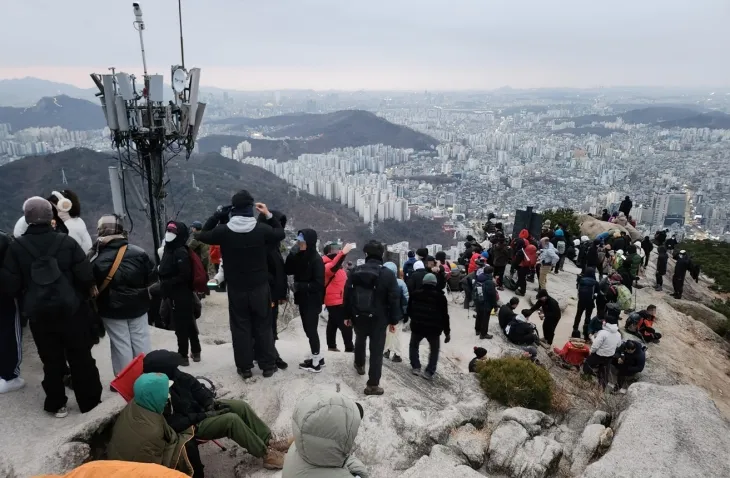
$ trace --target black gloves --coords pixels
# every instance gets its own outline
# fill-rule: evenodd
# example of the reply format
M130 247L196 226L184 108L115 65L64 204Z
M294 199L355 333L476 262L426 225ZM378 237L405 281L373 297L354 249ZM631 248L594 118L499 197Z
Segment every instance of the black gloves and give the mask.
M403 314L402 319L403 324L406 324L409 320L409 318L407 314Z
M449 343L451 339L450 334L447 334L445 337L444 343Z
M227 224L229 219L229 215L232 208L232 206L219 206L215 213L214 212L214 217L218 220L220 224Z

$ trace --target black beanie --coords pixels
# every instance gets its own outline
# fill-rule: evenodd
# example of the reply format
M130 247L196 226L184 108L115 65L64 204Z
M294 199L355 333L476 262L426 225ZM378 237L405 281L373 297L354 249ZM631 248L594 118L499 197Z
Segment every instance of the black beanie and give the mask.
M232 206L236 209L243 209L252 206L254 203L254 199L252 195L246 190L242 190L233 195L231 202Z
M487 350L482 347L474 347L474 352L477 358L482 358L487 355Z

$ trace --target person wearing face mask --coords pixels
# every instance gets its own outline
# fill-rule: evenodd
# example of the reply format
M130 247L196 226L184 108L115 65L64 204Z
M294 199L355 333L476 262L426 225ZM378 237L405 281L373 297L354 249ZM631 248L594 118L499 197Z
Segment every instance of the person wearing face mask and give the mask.
M194 315L193 276L190 253L186 245L188 240L189 234L187 226L183 222L170 221L166 228L164 249L159 266L160 290L163 299L168 299L172 306L172 316L178 343L178 352L182 358L182 365L189 366L188 351L192 352L193 361L200 361L201 347Z

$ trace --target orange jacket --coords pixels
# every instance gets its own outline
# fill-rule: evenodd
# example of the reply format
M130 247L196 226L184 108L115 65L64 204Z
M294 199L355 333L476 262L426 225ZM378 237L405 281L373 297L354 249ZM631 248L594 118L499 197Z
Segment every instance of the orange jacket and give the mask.
M73 470L65 475L42 475L34 478L127 478L131 477L138 478L189 478L188 475L157 464L148 464L120 461L104 460L102 461L93 461L85 464Z
M473 253L470 259L468 267L468 273L470 273L474 272L478 270L478 267L476 263L477 259L481 257L481 254L474 252L476 253Z
M220 264L221 262L221 253L220 246L218 245L211 245L209 246L209 250L210 262L213 264Z
M347 274L344 269L344 255L341 250L332 260L327 256L322 256L325 269L325 283L326 289L324 302L325 306L335 306L342 305L344 300L344 290L347 279ZM332 271L340 260L340 268L335 272Z

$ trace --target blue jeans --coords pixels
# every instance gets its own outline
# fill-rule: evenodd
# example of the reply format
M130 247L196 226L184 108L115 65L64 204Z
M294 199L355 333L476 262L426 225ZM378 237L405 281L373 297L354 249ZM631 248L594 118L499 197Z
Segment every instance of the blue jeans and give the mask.
M415 332L412 332L409 348L409 355L412 368L420 370L421 366L419 355L419 349L421 341L425 338L428 342L430 347L429 360L425 371L432 373L432 374L436 372L440 346L440 335L424 336L420 335Z

